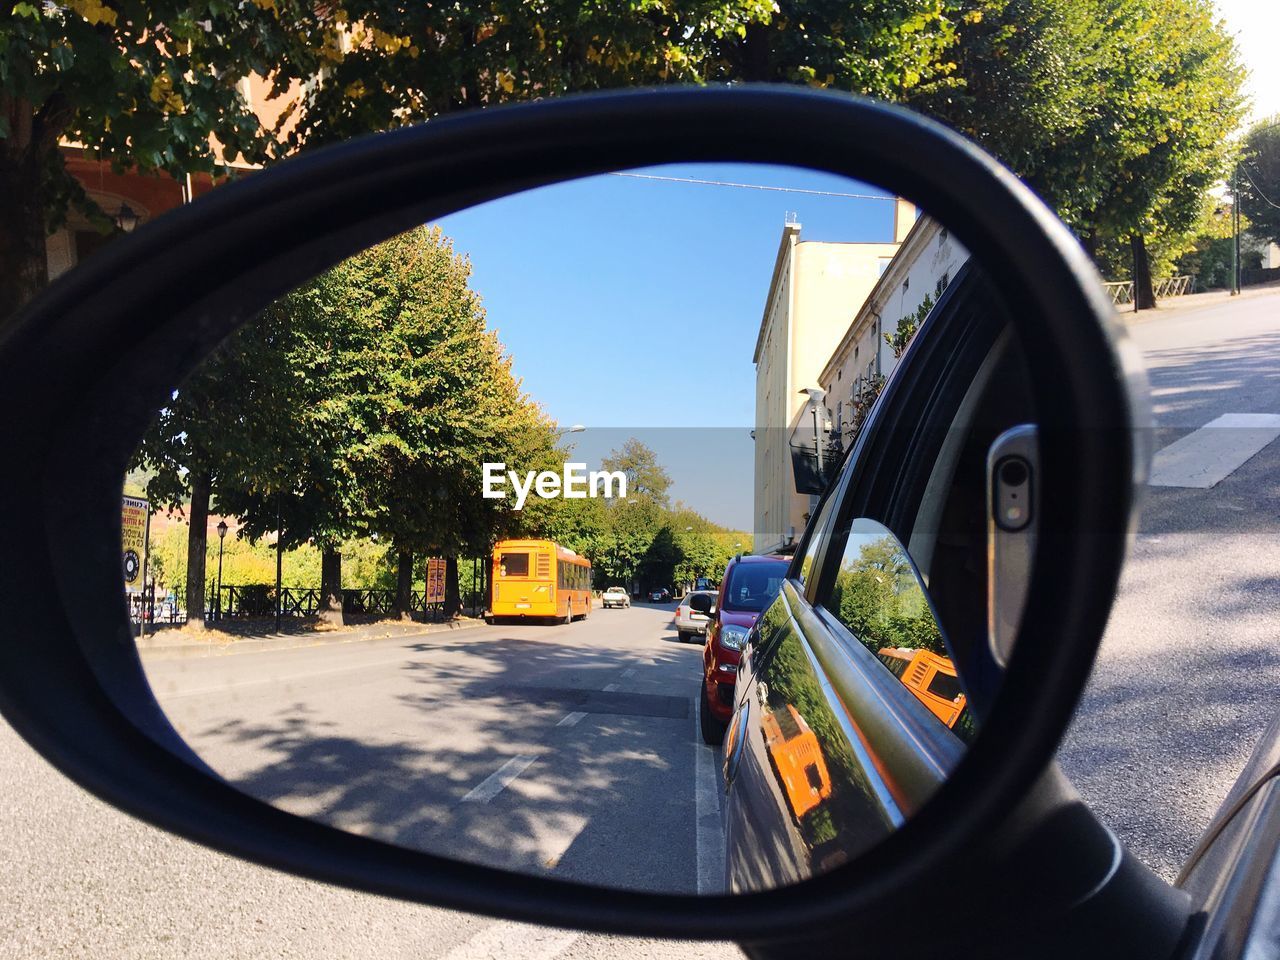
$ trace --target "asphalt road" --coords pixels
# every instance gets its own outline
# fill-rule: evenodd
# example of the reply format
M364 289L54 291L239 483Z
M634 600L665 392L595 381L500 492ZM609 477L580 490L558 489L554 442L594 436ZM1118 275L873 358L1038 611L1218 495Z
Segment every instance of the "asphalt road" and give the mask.
M674 893L721 892L724 856L699 863L698 829L723 837L715 775L718 752L700 741L696 713L701 647L678 641L669 626L673 607L638 605L624 610L595 610L588 619L565 625L520 624L239 655L145 660L148 677L167 716L200 757L238 789L295 813L402 846L520 871L607 886ZM709 809L699 810L698 775L711 787Z
M715 790L699 807L698 783L712 776L719 758L697 738L695 705L700 647L678 643L668 627L672 609L640 605L624 611L595 611L588 620L564 626L508 626L215 657L148 657L147 670L173 721L207 761L244 790L289 809L404 844L522 870L617 886L687 892L720 882L723 860L714 841L721 827ZM223 958L231 957L570 960L629 957L722 959L741 955L731 944L655 941L531 927L345 891L244 863L157 831L110 808L62 778L7 728L0 729L0 832L8 841L0 866L0 957Z
M1280 706L1280 443L1272 441L1211 489L1150 487L1125 569L1122 586L1091 682L1059 756L1065 769L1088 802L1140 858L1168 880L1174 877L1245 763L1258 737ZM1280 289L1197 307L1167 309L1129 328L1148 364L1157 426L1154 446L1161 449L1226 414L1280 414Z

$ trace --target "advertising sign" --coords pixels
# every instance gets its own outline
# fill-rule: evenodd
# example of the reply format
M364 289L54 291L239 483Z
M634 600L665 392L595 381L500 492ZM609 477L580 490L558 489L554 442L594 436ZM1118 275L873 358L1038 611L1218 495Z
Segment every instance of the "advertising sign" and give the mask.
M431 557L427 559L425 602L429 604L436 603L443 603L445 599L446 562L444 558Z
M143 586L144 569L147 547L149 519L149 502L144 499L124 496L122 506L122 533L123 567L126 590L141 590Z

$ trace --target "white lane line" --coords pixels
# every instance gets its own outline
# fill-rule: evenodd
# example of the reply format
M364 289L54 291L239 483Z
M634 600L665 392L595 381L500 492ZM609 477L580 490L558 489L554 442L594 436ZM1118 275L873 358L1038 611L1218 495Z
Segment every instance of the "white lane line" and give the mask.
M1155 453L1150 486L1210 489L1227 477L1280 435L1280 415L1266 414L1225 414Z
M567 715L558 722L556 726L563 727L569 727L575 725L588 715L584 712L574 712Z
M616 683L611 683L603 688L605 692L613 692L619 689L620 684Z
M491 960L495 958L518 957L522 960L550 960L564 953L581 935L575 932L506 921L500 921L485 927L471 938L445 954L442 960Z
M465 795L461 802L489 802L503 790L538 758L533 755L519 755L510 759L497 770Z
M719 759L719 752L702 742L700 728L701 698L697 699L694 713L695 787L695 818L697 894L714 894L724 892L725 856L724 830L720 808L715 761Z

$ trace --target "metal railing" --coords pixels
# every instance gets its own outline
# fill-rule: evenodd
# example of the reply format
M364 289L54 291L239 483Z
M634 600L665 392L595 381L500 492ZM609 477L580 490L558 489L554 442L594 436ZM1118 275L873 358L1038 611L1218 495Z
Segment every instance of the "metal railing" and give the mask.
M1152 280L1156 299L1164 299L1194 292L1195 278L1189 275ZM1104 286L1109 294L1113 303L1117 305L1129 304L1133 302L1133 280L1105 282Z
M206 622L274 617L276 610L275 584L223 585L219 591L216 580L212 580L206 585L204 609L200 612ZM131 592L126 595L131 621L136 625L179 625L188 622L188 613L183 589L177 588L158 596L153 587L147 591ZM381 616L393 615L396 610L396 590L381 588L355 588L342 590L343 614ZM280 592L280 614L287 618L308 618L316 615L321 605L321 589L282 585ZM412 590L409 599L409 612L427 619L439 619L443 614L443 602L426 603L424 590ZM476 615L484 605L483 590L476 586L462 589L460 598L461 606Z

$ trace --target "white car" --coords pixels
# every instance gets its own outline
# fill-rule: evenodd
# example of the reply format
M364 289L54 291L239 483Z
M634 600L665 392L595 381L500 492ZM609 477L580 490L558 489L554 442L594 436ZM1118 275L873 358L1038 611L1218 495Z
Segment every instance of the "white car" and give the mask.
M621 587L616 586L606 589L601 596L601 601L604 608L614 607L625 608L629 608L631 603L629 594Z

